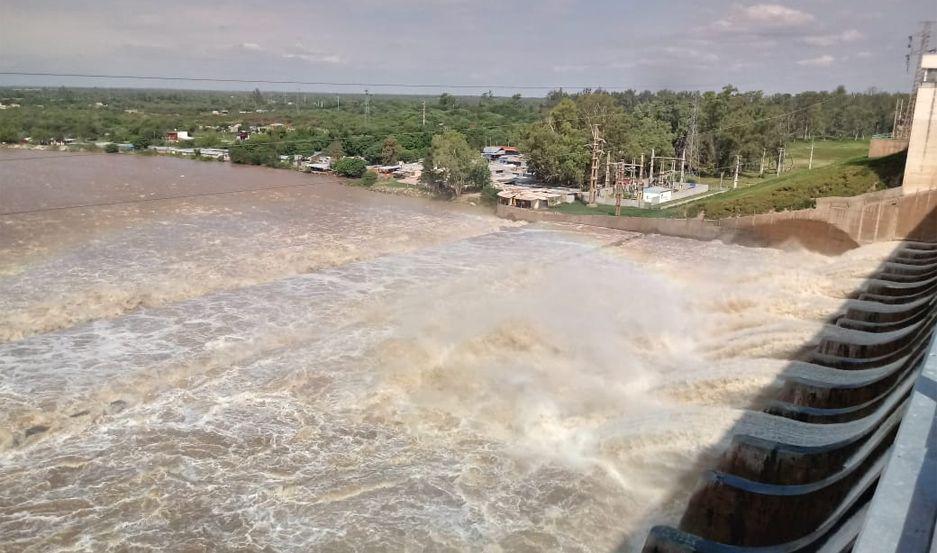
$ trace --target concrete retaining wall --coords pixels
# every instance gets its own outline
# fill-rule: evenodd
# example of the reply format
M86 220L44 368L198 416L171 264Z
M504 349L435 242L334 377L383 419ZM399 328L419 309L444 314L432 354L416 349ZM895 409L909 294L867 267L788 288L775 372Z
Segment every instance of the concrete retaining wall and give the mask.
M534 211L502 205L497 206L497 215L514 220L582 224L650 234L658 234L704 240L718 239L751 245L776 246L788 241L795 241L810 249L827 253L839 253L862 244L900 239L937 240L937 190L903 195L900 187L853 197L834 197L817 199L817 208L762 214L718 220L629 217L618 217L603 215L572 215L546 211Z
M908 139L890 138L872 138L870 142L868 156L870 159L874 159L884 157L906 150L909 144Z

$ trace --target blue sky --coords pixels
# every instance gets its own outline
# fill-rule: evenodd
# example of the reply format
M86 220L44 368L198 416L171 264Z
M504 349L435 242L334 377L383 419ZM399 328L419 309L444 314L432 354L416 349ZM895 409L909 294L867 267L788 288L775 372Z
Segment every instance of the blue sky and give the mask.
M841 83L851 90L905 90L911 81L903 62L907 37L916 31L918 20L937 19L937 0L811 0L789 1L677 0L656 2L551 0L502 2L471 0L245 1L210 2L165 0L160 2L0 0L0 71L160 75L255 79L344 82L477 84L477 89L452 91L473 94L498 85L634 88L714 89L730 83L747 90L788 91L831 89ZM250 89L254 86L0 76L0 85L30 84ZM268 89L361 92L363 87L261 86ZM500 94L542 95L545 91L507 88L494 88ZM441 92L394 87L371 87L372 92Z

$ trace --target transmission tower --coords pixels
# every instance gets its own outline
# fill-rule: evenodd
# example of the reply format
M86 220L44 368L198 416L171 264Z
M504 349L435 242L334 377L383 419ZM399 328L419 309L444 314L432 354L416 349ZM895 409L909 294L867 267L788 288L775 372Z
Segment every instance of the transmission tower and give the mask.
M601 136L601 132L598 124L591 124L592 136L592 144L591 142L592 153L590 177L589 187L590 193L589 206L596 206L596 190L598 181L599 161L602 151L602 147L604 140Z
M698 92L695 96L694 105L688 129L687 140L685 147L684 154L685 161L689 169L692 175L698 167L698 150L697 146L698 124L698 117L700 106L700 95Z
M920 67L922 56L931 50L931 39L935 21L921 21L917 36L908 36L907 52L905 56L906 70L913 73L912 86L908 102L898 109L895 126L892 135L897 138L908 138L910 134L912 118L918 89L923 79L924 74Z

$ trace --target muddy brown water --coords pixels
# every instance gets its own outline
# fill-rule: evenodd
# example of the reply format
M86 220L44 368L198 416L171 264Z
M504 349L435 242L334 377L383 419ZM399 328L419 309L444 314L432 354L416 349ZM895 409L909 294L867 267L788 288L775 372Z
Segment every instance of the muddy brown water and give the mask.
M0 151L0 551L122 551L152 549L183 551L609 551L621 543L638 548L649 525L675 522L701 466L708 466L727 438L725 433L854 287L890 251L891 245L866 246L835 257L583 228L509 223L481 210L367 192L326 177L220 163L123 155L72 156ZM109 205L48 210L79 204Z

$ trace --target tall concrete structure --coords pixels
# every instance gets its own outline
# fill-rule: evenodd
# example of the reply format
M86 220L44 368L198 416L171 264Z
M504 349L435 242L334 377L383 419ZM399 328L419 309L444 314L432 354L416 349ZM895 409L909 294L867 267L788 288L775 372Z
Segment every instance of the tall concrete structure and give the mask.
M921 59L922 80L917 92L913 115L903 186L904 194L911 194L931 189L937 189L937 54L924 54Z

